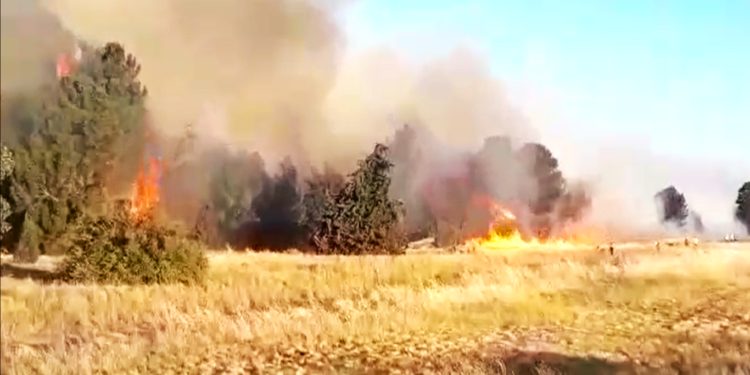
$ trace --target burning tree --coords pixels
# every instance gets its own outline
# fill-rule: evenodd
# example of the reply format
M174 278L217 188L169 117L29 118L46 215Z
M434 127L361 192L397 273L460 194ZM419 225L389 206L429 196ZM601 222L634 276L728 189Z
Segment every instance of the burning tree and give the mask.
M390 183L389 173L393 165L387 158L388 147L378 143L372 153L359 163L359 168L352 174L342 190L335 197L331 203L325 205L326 209L313 236L314 246L319 253L355 254L378 253L402 253L407 243L400 230L401 204L388 198Z
M139 171L134 184L130 202L129 214L134 221L149 221L153 219L154 212L160 200L160 185L162 169L162 165L160 159L151 157L145 161Z
M738 192L738 195L736 200L735 217L740 223L744 225L749 235L750 233L750 181L743 183Z
M533 143L527 143L517 151L517 157L522 169L528 174L528 185L523 187L521 191L533 216L531 225L536 236L543 239L549 236L554 223L552 215L560 198L564 196L566 189L566 182L558 168L558 161L544 145Z
M53 252L68 231L68 227L87 211L102 209L107 196L106 187L117 164L122 163L135 142L140 142L144 109L143 104L146 92L137 79L140 68L133 57L127 54L119 44L110 43L98 50L85 49L79 69L59 80L58 85L48 92L43 92L27 118L29 123L11 125L24 127L14 151L16 165L11 180L10 194L14 210L21 218L18 233L14 233L16 258L20 260L34 260L39 253Z
M658 192L655 196L659 204L659 209L660 219L662 223L673 223L680 227L684 227L689 212L685 197L674 186L670 186Z

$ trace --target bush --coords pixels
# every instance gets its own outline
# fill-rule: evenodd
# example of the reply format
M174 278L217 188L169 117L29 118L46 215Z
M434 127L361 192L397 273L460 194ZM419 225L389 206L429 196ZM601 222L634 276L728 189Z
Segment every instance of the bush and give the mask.
M180 283L187 284L203 282L208 263L206 258L198 243L178 234L176 231L159 226L150 221L133 222L127 215L126 211L121 209L114 215L83 219L66 252L66 258L59 269L62 277L65 281L125 284Z

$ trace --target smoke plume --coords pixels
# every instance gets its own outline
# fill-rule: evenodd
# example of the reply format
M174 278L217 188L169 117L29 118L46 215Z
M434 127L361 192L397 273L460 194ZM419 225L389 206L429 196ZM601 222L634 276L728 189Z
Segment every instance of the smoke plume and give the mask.
M0 4L0 62L1 88L3 93L16 92L35 88L46 82L52 82L55 78L55 60L58 54L73 48L74 42L72 34L66 31L56 16L41 7L38 0L3 0Z
M554 139L545 141L526 115L513 104L504 85L493 75L481 54L462 48L422 64L408 62L396 52L385 48L346 55L346 42L338 19L348 1L276 0L162 0L43 0L43 8L34 0L2 0L2 90L29 86L54 77L54 56L73 49L74 37L97 45L109 41L119 41L142 65L141 79L150 92L147 105L154 128L168 135L162 146L165 155L178 154L164 173L165 209L191 222L215 196L215 180L227 179L230 186L247 184L236 192L236 199L246 208L251 200L263 199L263 176L283 176L282 159L290 157L300 181L307 179L314 167L328 165L339 174L349 172L374 143L388 139L395 164L391 193L406 203L408 224L416 233L446 221L467 227L484 225L483 197L490 197L518 213L528 231L551 230L585 219L625 227L629 224L655 226L651 197L656 188L675 182L693 191L705 188L652 172L654 160L638 159L643 152L618 152L612 144L599 149L587 144L566 149ZM186 124L192 124L195 134L194 147L188 152L180 151L179 138ZM708 215L713 203L698 195L695 206ZM602 164L579 167L573 174L573 160ZM238 178L215 176L220 172ZM596 171L587 177L582 170Z

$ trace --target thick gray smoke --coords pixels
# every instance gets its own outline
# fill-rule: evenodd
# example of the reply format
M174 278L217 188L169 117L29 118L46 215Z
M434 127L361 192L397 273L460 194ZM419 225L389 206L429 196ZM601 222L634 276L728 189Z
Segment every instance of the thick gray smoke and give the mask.
M0 4L0 82L3 93L15 92L32 89L55 78L55 59L58 53L72 49L74 45L73 35L66 30L55 15L42 8L38 0L3 0Z
M728 202L725 186L732 186L729 196L736 194L736 175L680 180L681 176L710 172L710 166L663 167L659 156L644 157L642 150L619 152L617 141L609 145L576 144L568 148L556 139L545 139L530 123L528 115L515 107L506 90L479 54L461 48L424 64L409 63L387 48L346 56L346 41L338 20L348 1L278 0L107 0L38 0L2 0L2 90L31 86L53 77L55 55L70 51L75 43L72 36L95 44L118 41L142 63L141 78L149 90L148 108L155 127L173 138L188 124L194 125L198 143L187 161L172 170L173 198L195 205L186 216L195 216L209 196L210 175L191 171L214 170L228 152L260 153L270 176L277 174L281 160L290 156L303 180L312 168L328 164L340 172L348 172L375 142L384 141L406 122L417 130L418 153L401 155L409 167L394 172L394 194L406 198L417 223L424 223L421 213L429 211L424 202L410 197L423 195L422 187L435 181L453 181L442 186L460 197L468 192L460 177L478 173L483 176L483 183L470 186L522 211L533 197L516 197L516 191L526 186L538 196L540 176L533 176L515 167L516 151L527 142L543 143L556 157L565 175L590 180L592 184L566 186L565 194L554 193L555 207L537 202L544 216L567 222L583 219L616 227L658 228L652 197L655 189L674 183L684 188L711 229L714 220L725 216L731 221L730 203L724 211L717 197ZM509 148L497 140L483 141L493 135L508 136ZM585 216L579 208L592 203L591 215ZM177 146L165 141L165 155ZM748 173L739 171L744 182Z
M437 232L440 241L450 242L487 234L489 226L495 224L498 219L496 210L498 206L511 211L517 219L513 229L519 229L524 236L544 238L561 234L568 224L580 220L591 205L587 190L580 184L569 184L564 177L557 160L546 146L536 143L524 143L516 146L508 136L492 136L485 139L481 148L474 152L459 152L452 154L431 151L439 147L440 142L425 129L406 125L397 131L391 143L391 156L395 164L391 194L405 203L407 210L407 225L411 233ZM445 235L459 238L442 238Z

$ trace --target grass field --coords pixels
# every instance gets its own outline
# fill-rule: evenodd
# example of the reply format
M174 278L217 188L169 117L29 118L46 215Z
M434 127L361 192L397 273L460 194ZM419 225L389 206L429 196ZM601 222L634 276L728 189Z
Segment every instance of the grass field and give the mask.
M668 247L658 252L650 247L626 249L613 256L593 250L556 252L528 250L482 254L419 254L396 257L325 257L288 254L212 252L209 280L204 286L138 286L67 285L48 280L55 260L47 258L32 266L3 264L2 284L2 370L7 374L170 373L369 373L655 373L746 373L750 372L750 244L704 244L696 248Z

